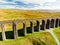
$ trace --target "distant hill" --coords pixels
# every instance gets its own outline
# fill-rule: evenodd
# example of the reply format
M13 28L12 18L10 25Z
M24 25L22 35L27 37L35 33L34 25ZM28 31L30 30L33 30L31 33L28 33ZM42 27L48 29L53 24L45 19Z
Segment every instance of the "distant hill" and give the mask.
M41 18L45 18L56 17L60 17L60 12L58 11L46 10L19 10L11 9L13 10L9 9L0 9L0 21L5 20L12 20L17 19L15 20L19 19L23 20L21 19L32 19Z

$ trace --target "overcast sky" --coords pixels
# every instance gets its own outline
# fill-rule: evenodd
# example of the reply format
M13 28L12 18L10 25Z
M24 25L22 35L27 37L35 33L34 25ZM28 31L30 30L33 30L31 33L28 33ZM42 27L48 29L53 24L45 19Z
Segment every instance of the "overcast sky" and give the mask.
M0 9L35 9L33 10L38 9L52 9L50 10L60 9L60 0L0 0Z

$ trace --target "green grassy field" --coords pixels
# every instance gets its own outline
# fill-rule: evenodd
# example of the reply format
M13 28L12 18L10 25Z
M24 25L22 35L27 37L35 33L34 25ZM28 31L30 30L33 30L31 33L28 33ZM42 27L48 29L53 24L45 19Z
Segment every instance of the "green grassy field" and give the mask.
M25 36L18 37L17 39L8 39L5 41L0 41L0 45L57 45L54 39L53 38L50 34L51 33L49 33L45 31L41 32L35 32L32 34L28 34Z
M60 27L57 28L56 29L55 27L54 32L60 42Z

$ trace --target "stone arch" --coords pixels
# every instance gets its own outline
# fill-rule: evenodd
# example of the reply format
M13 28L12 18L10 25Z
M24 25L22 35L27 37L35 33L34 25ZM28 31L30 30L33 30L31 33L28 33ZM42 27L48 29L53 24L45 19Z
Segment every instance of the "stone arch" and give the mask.
M40 29L40 21L38 20L36 20L36 29L39 33Z
M49 29L50 27L50 20L48 19L47 18L46 29Z
M50 27L53 28L54 28L54 19L51 19Z
M55 27L58 27L59 25L59 19L57 18L55 23Z
M33 33L34 31L34 20L31 20L26 22L27 33Z
M45 30L45 20L42 20L41 30Z
M27 34L26 23L26 22L27 21L23 22L23 35L25 36Z
M34 31L34 21L30 21L30 28L32 34Z

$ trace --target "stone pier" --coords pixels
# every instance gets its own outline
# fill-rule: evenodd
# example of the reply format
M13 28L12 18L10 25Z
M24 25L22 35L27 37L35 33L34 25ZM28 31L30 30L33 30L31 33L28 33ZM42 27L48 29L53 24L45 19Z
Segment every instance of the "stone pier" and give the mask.
M30 21L31 33L35 32L34 31L34 21Z
M1 25L2 33L2 40L6 40L5 29L3 22Z
M14 22L12 22L13 28L14 35L14 39L16 39L18 36L18 32L16 27L16 23Z
M26 36L27 32L26 26L26 22L23 22L23 35Z

